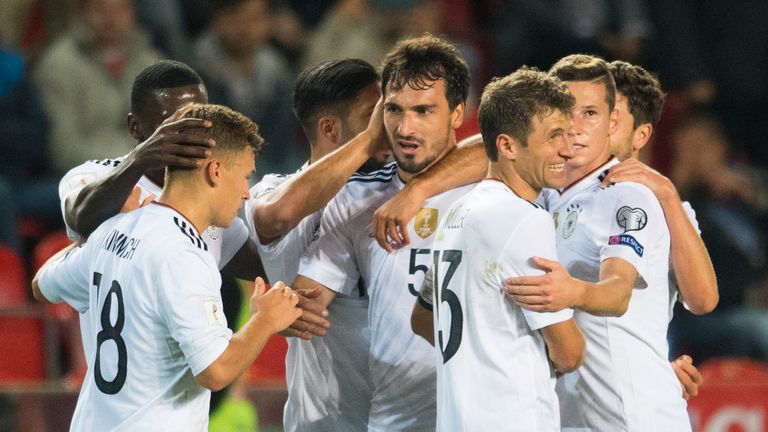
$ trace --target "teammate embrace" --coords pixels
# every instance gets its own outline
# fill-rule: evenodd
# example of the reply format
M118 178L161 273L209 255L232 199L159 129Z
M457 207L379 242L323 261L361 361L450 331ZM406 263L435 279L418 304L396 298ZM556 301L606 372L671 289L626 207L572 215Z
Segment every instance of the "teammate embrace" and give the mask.
M566 56L547 73L525 67L486 86L478 111L482 136L457 145L455 131L463 121L470 71L455 46L429 34L400 41L383 60L381 76L366 62L350 59L323 63L301 73L295 93L294 110L313 148L309 162L292 176L269 175L249 192L245 186L260 139L252 122L221 106L197 105L163 124L167 134L157 137L134 117L133 134L142 142L132 154L90 179L90 171L71 173L62 200L66 219L88 243L46 265L33 283L37 297L72 303L84 316L89 369L72 429L205 429L206 388L221 388L254 359L270 334L289 327L288 397L284 420L287 431L328 431L629 430L690 430L684 397L695 393L698 375L690 363L667 361L666 331L678 290L692 312L707 313L717 304L717 290L707 251L672 184L635 160L621 163L612 156L635 156L652 134L663 99L657 80L640 68L585 55ZM274 287L265 293L259 280L250 322L234 335L224 327L217 269L230 260L249 278L261 272L254 250L258 249ZM122 203L138 180L162 195L156 204L116 216L119 206L92 218L97 199L119 183ZM181 80L170 96L205 99L202 81ZM157 160L147 156L155 143L179 153L179 161ZM233 216L244 200L250 240L244 241L242 222ZM217 242L213 256L208 249L222 228L234 225L237 233ZM174 145L182 133L192 147ZM637 92L633 82L659 91ZM683 259L679 245L685 245L692 259ZM233 255L253 260L250 269ZM156 184L165 168L162 193ZM382 165L391 151L394 163Z

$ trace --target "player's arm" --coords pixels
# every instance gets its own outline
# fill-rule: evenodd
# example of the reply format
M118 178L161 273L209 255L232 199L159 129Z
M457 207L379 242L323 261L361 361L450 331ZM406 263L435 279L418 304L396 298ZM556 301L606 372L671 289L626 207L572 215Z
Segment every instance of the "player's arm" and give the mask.
M302 219L324 207L339 191L356 171L375 153L386 146L386 141L383 124L383 114L381 99L373 111L368 127L349 142L312 164L305 170L290 178L268 194L253 202L252 212L253 224L261 244L268 244L297 226Z
M327 319L328 315L327 306L332 302L336 295L336 293L324 285L309 278L298 274L292 285L298 296L299 301L298 306L302 312L300 317L288 328L284 330L281 334L287 337L298 337L302 339L308 340L315 336L324 336L331 324Z
M281 282L277 283L270 290L265 292L265 282L259 277L256 281L256 288L251 300L252 315L242 328L233 335L226 348L222 354L200 373L195 376L195 380L202 386L213 391L221 390L244 372L261 352L267 341L272 335L284 329L300 316L301 312L297 307L298 299L295 293Z
M582 334L572 317L568 320L556 323L540 329L544 338L546 344L549 357L558 372L563 374L571 372L578 368L582 364L585 354L585 340Z
M598 282L590 283L573 278L558 262L538 257L533 257L534 264L545 271L544 275L506 278L504 285L506 291L521 307L538 312L553 312L568 308L577 308L598 316L622 316L627 310L637 272L633 265L623 259L614 257L603 260L600 265Z
M112 172L96 181L85 186L76 194L71 194L66 198L64 210L66 224L85 239L104 221L120 212L140 178L149 170L163 168L169 165L184 168L193 168L201 165L210 154L209 148L215 144L212 140L199 134L185 133L184 131L191 128L209 127L213 124L207 120L188 118L179 118L185 111L181 110L168 119L145 141L136 146Z
M50 266L51 263L59 260L71 250L79 245L79 243L73 243L59 251L48 259L38 270L33 278L31 284L33 296L35 300L41 303L50 303L50 302L41 291L40 286L40 279L45 269Z
M410 243L407 227L408 223L422 207L425 201L430 197L454 188L479 181L485 177L488 167L488 162L481 136L477 134L464 140L454 149L427 171L416 176L397 194L379 207L374 214L373 222L371 230L380 246L389 252L403 247Z
M430 344L434 346L434 327L433 304L433 294L434 288L432 268L427 271L418 296L413 308L411 318L411 326L414 333L426 339Z
M662 207L670 235L672 265L676 278L679 292L688 309L694 314L699 315L711 312L717 305L719 298L716 276L706 246L686 213L674 184L665 176L636 160L629 159L611 168L603 183L604 187L617 182L630 181L643 184L653 192Z

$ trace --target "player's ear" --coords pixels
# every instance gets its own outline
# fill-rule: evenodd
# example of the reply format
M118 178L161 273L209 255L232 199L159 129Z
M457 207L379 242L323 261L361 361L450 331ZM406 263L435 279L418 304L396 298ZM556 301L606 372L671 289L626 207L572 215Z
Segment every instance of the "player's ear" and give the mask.
M211 186L215 187L219 185L221 181L222 173L222 162L217 159L211 159L207 164L205 169L206 179Z
M141 126L136 114L130 112L127 116L127 125L130 133L132 137L138 141L143 141L143 137L141 131Z
M451 124L454 130L455 129L459 128L462 124L464 120L465 103L461 102L455 107L451 114Z
M324 115L319 117L317 122L318 134L318 138L321 136L325 137L326 140L329 140L335 143L341 135L339 120L336 116L330 115Z
M649 123L645 123L637 128L633 133L632 142L633 150L637 151L643 148L649 141L653 131L653 126Z
M499 153L499 157L502 157L512 161L516 160L517 156L518 146L516 140L510 136L506 134L499 134L496 139L496 145Z

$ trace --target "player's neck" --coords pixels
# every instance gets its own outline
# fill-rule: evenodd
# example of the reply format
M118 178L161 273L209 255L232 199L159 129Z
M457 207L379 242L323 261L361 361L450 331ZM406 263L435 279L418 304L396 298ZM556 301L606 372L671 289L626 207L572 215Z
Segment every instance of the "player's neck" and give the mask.
M337 144L327 140L319 139L315 143L311 143L310 148L310 156L309 163L310 165L316 162L321 159L335 150L338 146Z
M613 157L608 150L590 162L579 167L573 168L569 167L566 163L566 174L567 186L569 187L586 177L605 164L613 158Z
M172 208L183 216L194 226L198 233L202 233L206 229L212 224L212 220L211 208L207 203L211 202L202 195L205 193L197 188L192 187L188 181L179 180L175 181L166 181L162 194L157 201L162 204Z
M513 169L505 169L498 164L490 163L486 177L486 179L501 181L517 195L522 198L529 201L535 201L540 191L535 189L520 177L518 173Z

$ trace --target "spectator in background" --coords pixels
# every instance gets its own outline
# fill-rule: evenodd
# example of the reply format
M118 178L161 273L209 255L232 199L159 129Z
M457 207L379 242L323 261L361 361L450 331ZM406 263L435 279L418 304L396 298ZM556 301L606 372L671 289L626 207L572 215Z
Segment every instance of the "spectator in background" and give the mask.
M23 253L21 239L18 230L18 218L24 216L33 216L53 221L58 219L57 181L53 178L48 178L48 168L45 142L47 138L48 124L36 92L29 80L24 59L20 53L0 45L0 137L0 152L3 156L3 170L0 174L0 242L14 248L18 253Z
M76 22L44 53L34 72L34 81L41 95L44 107L51 122L51 133L49 141L49 152L53 168L62 173L90 158L105 158L129 152L134 146L132 138L124 133L126 121L125 114L130 104L128 99L134 77L143 69L161 58L145 36L135 25L132 0L83 0L78 6Z
M287 63L276 49L269 45L270 23L269 6L266 0L220 0L214 3L214 13L210 27L194 45L196 68L204 78L212 101L228 106L244 114L260 125L260 131L266 142L260 154L258 172L288 172L304 160L306 156L297 151L295 142L297 126L293 118L291 105L294 74L288 67Z
M682 122L673 135L674 157L671 177L683 198L689 200L696 209L703 239L707 245L718 281L720 300L718 307L712 314L694 318L681 310L677 310L670 326L670 338L673 348L690 354L699 361L722 355L748 356L768 362L768 314L764 309L748 307L744 300L749 288L760 282L766 263L766 216L768 193L760 184L765 184L766 175L755 167L735 163L729 158L730 143L718 119L710 114L697 113Z

